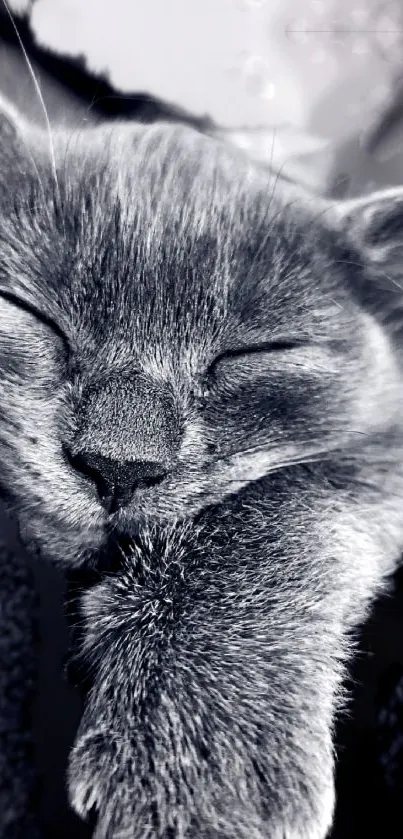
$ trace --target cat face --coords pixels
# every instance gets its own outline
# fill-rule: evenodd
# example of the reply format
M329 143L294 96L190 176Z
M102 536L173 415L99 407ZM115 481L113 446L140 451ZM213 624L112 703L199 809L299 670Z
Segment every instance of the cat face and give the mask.
M71 135L55 133L52 161L46 137L15 123L9 114L2 122L0 168L0 450L3 489L17 513L24 537L52 556L79 561L100 548L111 532L132 532L143 523L165 522L191 516L283 465L309 461L391 427L396 416L396 364L386 335L359 296L361 269L344 236L327 224L327 209L274 183L272 177L217 141L171 125L99 128Z

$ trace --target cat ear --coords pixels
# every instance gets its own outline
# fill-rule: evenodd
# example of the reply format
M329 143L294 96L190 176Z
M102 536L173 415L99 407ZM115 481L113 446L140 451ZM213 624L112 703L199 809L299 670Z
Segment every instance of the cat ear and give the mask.
M355 250L360 252L365 261L394 282L399 281L399 286L403 287L403 186L379 191L362 198L340 202L334 207L337 226L351 243Z

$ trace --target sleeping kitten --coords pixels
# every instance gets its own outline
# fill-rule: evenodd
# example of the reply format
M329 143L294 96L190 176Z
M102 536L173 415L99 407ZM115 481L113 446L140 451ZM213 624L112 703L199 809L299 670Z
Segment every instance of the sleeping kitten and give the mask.
M393 190L347 205L328 205L285 185L226 145L181 126L117 124L49 135L29 127L6 105L0 124L0 421L1 483L28 546L67 566L110 562L110 571L83 597L83 653L93 681L69 772L70 801L81 815L95 811L97 839L324 839L331 826L334 802L332 733L353 632L395 566L403 547L403 459L401 305L403 190Z

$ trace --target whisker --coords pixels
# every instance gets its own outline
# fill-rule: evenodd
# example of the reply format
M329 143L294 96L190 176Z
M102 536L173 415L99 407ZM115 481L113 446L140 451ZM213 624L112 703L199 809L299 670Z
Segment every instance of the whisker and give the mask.
M49 145L52 172L61 207L61 200L60 189L57 174L55 155L52 131L51 125L48 113L39 82L32 65L21 37L17 26L8 4L8 0L2 0L2 2L14 31L26 63L27 68L33 82L36 93L44 115Z
M31 149L29 145L22 134L21 139L23 144L26 151L27 152L33 167L40 187L42 202L41 206L46 215L50 219L48 203L46 199L46 194L43 182L41 176ZM32 219L33 217L33 210L34 208L30 206L29 211Z
M25 151L31 163L37 179L40 189L42 201L41 208L46 215L50 218L49 213L48 201L46 199L46 195L44 185L38 168L30 146L26 140L23 132L19 132L19 139L22 143ZM32 219L33 208L35 208L28 204L28 210Z
M355 462L354 451L349 450L349 446L340 441L336 442L333 448L327 447L304 453L302 452L290 457L286 457L273 463L271 466L269 463L265 469L265 475L289 467L301 465L307 465L320 462L328 462L336 458L348 464L349 459ZM259 445L238 451L236 457L246 458L261 453L262 455L268 453ZM224 480L226 485L238 485L242 478L236 477L228 479L227 476ZM367 432L359 430L351 429L349 433L371 438L371 434ZM230 458L226 460L222 459L223 463L230 467L234 465ZM311 445L311 441L299 441L301 445ZM284 441L278 440L271 443L275 445L277 441L280 444ZM376 451L371 451L371 457L375 456ZM344 434L344 429L339 431Z
M275 472L292 467L312 464L324 461L330 453L324 451L314 455L308 456L300 456L277 462L271 466L267 466L264 473L259 480ZM225 486L239 486L240 483L247 483L248 481L238 477L239 478L225 479Z
M345 434L353 434L368 438L372 437L372 432L366 431L361 429L339 428L332 428L332 433ZM265 451L262 445L256 444L257 445L240 450L237 453L244 455L249 454L255 454L261 451ZM284 445L284 441L281 437L270 440L270 447L277 445ZM312 440L308 439L298 439L298 445L305 446L312 446ZM322 450L331 452L335 449L329 449L328 447Z

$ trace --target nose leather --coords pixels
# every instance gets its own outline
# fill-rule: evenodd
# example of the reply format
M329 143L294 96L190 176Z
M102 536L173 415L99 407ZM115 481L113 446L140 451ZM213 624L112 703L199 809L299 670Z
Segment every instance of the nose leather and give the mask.
M68 458L75 469L93 480L97 488L100 499L109 510L119 508L129 503L136 489L144 489L154 486L162 481L166 474L166 469L163 463L143 460L127 461L122 462L111 459L95 452L82 452Z

